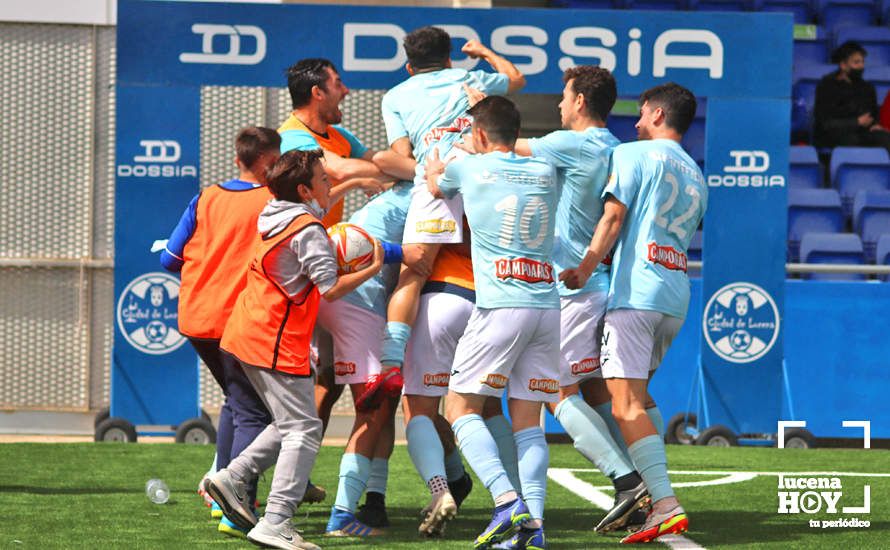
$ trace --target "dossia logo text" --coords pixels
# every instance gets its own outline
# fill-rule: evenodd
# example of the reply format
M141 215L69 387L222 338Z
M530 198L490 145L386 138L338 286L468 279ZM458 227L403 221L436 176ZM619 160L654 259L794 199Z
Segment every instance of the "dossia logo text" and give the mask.
M151 178L197 177L197 167L193 165L180 163L182 149L178 141L166 139L144 139L139 141L140 153L133 156L131 164L118 164L117 169L117 177L122 178L126 177Z
M611 28L592 26L571 27L563 30L556 36L552 36L543 28L530 25L508 25L495 28L489 36L483 37L473 27L457 24L443 25L435 24L456 39L479 40L489 45L496 52L504 56L524 58L529 61L516 63L516 67L527 76L544 72L552 61L544 47L553 39L557 42L561 55L556 61L561 71L574 66L593 62L613 72L634 76L649 75L656 78L666 76L668 69L689 69L705 71L711 79L722 79L724 72L724 46L720 38L711 30L683 28L664 30L655 35L651 48L644 48L644 36L641 28L630 28L624 37ZM403 27L392 23L344 23L343 28L343 69L348 71L389 72L400 70L408 60L401 45L407 33ZM358 44L362 38L374 38L392 42L392 48L360 48ZM454 68L475 69L479 63L478 59L453 60ZM696 54L671 54L678 44L695 47ZM621 48L626 55L627 65L618 69L618 53ZM376 51L395 51L391 57L373 56Z

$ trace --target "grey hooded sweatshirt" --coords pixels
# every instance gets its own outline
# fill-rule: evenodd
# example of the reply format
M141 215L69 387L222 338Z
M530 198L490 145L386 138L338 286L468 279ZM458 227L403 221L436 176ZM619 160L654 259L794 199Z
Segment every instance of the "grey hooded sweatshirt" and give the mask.
M311 225L294 235L287 247L281 246L270 252L268 275L284 289L291 298L302 292L311 281L323 295L337 283L337 263L327 234L323 227L319 225ZM258 219L258 229L264 239L273 237L286 230L289 223L299 215L308 213L318 217L318 213L306 204L289 202L284 200L272 199L265 206Z

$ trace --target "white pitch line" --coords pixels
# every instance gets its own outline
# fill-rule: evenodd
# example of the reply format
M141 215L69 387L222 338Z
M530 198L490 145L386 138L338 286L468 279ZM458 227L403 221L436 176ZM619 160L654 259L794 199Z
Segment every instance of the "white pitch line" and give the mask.
M609 510L613 504L613 498L599 490L589 483L582 480L575 476L572 469L550 468L548 472L548 477L568 490L604 510ZM662 536L656 540L668 546L674 550L703 550L704 548L688 538L678 535Z
M702 487L707 486L723 485L734 483L738 483L751 480L757 477L757 473L747 472L726 472L724 476L716 479L690 482L682 482L672 481L671 486L677 488ZM593 488L601 491L605 490L612 491L614 486L609 485L607 486L593 486ZM683 475L676 472L668 472L679 475ZM705 475L721 475L715 473Z
M728 476L736 474L748 474L756 476L770 476L774 475L793 476L825 476L848 477L890 477L890 473L841 472L835 471L726 471L704 470L669 470L668 474L687 475L721 475ZM570 472L600 472L596 469L586 468L559 468L558 470L562 470Z

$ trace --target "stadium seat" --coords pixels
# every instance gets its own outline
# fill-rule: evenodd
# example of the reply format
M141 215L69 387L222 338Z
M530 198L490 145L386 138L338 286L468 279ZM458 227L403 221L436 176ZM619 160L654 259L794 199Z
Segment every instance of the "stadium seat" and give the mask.
M818 21L830 32L835 31L842 27L849 26L870 26L876 23L877 10L875 4L872 0L815 0Z
M875 264L880 265L890 265L890 234L884 234L879 237L876 247L876 251ZM890 280L890 275L880 275L879 280L886 281Z
M832 186L839 191L846 216L852 214L853 199L858 191L864 190L875 191L885 191L890 190L890 157L885 149L874 147L869 148L857 147L836 147L832 152L830 164L830 170Z
M550 5L551 7L560 8L567 8L600 9L621 9L625 8L625 0L551 0Z
M881 23L885 25L890 24L890 0L880 0L879 11L879 18Z
M830 52L830 43L829 36L822 27L815 27L815 36L811 38L795 38L793 45L793 64L797 66L825 64L829 62Z
M751 11L754 6L753 0L690 0L689 9L701 11L715 11L732 12Z
M793 14L795 24L807 24L814 21L814 14L810 0L759 0L754 9L758 11L775 12L789 12Z
M876 89L877 101L879 106L883 104L884 99L890 91L890 64L876 67L868 66L865 79L874 85Z
M863 46L867 52L867 64L868 68L879 66L883 66L890 65L890 28L882 27L843 27L837 30L835 41L835 47L847 41L851 40L859 42Z
M844 218L839 195L834 189L795 189L788 189L788 236L789 256L792 261L797 261L801 238L808 233L839 233L843 230Z
M706 124L705 117L707 110L707 100L704 98L696 98L697 102L697 106L695 116L689 128L683 137L682 144L684 148L696 162L703 161L705 154L705 136Z
M826 75L837 70L837 66L830 64L815 64L813 65L794 66L792 79L793 83L793 88L792 97L795 102L799 102L806 107L806 117L809 127L815 102L815 90L820 80Z
M789 189L818 189L822 187L822 168L819 162L818 154L815 148L811 146L792 146L790 150L789 160L790 168Z
M805 263L818 264L864 264L862 243L858 235L853 234L819 233L807 233L802 238L800 248L801 261ZM837 273L805 273L802 278L813 280L864 280L866 275L858 273L849 274Z
M688 0L627 0L627 9L642 10L648 10L671 11L684 10L688 8Z
M613 134L617 138L622 142L637 141L637 132L635 125L640 118L636 116L619 115L613 114L608 117L607 122L607 127Z
M875 260L876 245L879 238L884 234L890 234L890 191L859 191L855 196L853 206L853 228L860 236L863 242L866 261L871 262Z

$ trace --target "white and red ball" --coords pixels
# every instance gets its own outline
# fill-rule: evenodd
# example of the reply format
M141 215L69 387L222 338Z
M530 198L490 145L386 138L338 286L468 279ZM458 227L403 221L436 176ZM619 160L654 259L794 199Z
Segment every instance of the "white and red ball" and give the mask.
M327 230L339 267L338 274L352 273L368 267L372 263L374 255L374 238L359 226L347 223L339 223L332 226Z

